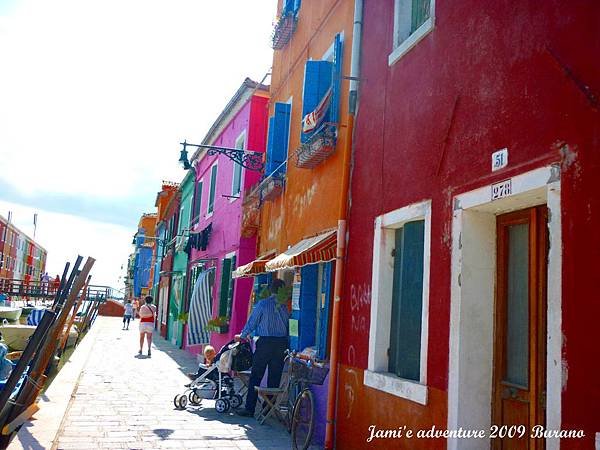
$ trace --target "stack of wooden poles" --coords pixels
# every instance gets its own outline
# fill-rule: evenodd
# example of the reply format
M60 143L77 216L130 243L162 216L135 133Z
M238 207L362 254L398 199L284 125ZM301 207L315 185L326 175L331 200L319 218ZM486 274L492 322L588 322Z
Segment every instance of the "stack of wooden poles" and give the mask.
M75 321L76 315L86 297L86 293L90 280L90 272L95 260L89 257L80 271L82 259L79 255L69 274L70 263L66 264L58 291L55 297L52 308L46 311L18 361L0 394L0 449L7 448L11 440L16 434L24 422L28 420L39 408L36 401L45 383L47 370L54 360L55 355L61 355L65 348L69 331ZM94 320L101 300L96 300L89 303L80 325L80 336L90 327Z

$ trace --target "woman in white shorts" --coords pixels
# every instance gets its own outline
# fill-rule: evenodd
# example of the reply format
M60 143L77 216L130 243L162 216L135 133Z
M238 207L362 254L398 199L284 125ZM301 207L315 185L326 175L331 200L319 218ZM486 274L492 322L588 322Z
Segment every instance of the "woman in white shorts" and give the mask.
M156 313L156 307L152 305L153 299L151 296L145 296L145 303L139 310L140 322L139 326L140 336L140 347L138 355L142 355L144 336L145 334L148 346L148 356L151 357L151 351L152 335L154 328L154 324Z

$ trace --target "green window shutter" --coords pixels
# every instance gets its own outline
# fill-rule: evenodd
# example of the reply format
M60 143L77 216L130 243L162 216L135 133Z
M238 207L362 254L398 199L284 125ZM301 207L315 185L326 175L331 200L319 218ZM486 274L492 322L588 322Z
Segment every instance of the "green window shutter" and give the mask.
M209 198L208 207L207 211L209 214L213 212L214 208L214 204L216 192L217 170L217 165L213 165L211 171L210 189L209 194Z
M422 314L423 274L424 240L424 220L420 220L406 223L402 228L396 230L392 303L392 311L388 370L402 378L418 381L420 380L421 330Z
M227 316L227 311L229 292L229 287L231 276L231 260L227 258L222 260L221 284L220 288L219 305L219 316Z
M412 0L411 21L411 34L415 31L424 23L429 19L430 15L430 0Z
M234 291L234 284L235 282L231 275L231 273L235 270L236 266L236 257L234 254L230 260L230 270L228 290L227 307L227 317L231 318L232 312L233 301Z

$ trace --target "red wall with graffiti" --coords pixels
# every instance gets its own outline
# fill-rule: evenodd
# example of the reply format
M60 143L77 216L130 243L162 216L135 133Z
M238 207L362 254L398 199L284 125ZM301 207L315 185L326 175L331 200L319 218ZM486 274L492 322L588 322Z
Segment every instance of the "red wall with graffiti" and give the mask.
M341 362L336 440L339 449L364 448L369 425L392 428L407 424L418 428L447 427L447 395L449 362L450 298L452 200L455 195L555 162L561 163L563 256L562 263L562 298L563 362L566 372L562 396L562 428L584 428L587 437L583 441L562 443L562 448L591 448L595 432L600 431L600 385L589 381L599 368L596 345L600 340L598 290L595 281L600 270L600 195L596 180L600 179L600 58L600 35L598 31L600 3L588 1L566 3L555 0L506 2L470 0L435 2L435 28L404 56L389 67L388 56L392 51L394 1L365 0L359 108L356 120L346 277L342 307ZM427 365L428 405L424 406L363 386L363 379L368 360L374 227L375 217L428 198L432 203L428 354ZM383 448L445 448L446 442L385 441L371 444ZM507 146L511 159L508 168L491 174L491 152Z

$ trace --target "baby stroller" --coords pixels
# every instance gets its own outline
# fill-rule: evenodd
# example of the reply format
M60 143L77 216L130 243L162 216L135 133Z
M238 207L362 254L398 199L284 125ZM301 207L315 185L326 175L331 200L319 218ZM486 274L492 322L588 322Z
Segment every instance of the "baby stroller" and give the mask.
M220 413L225 413L231 409L240 407L243 402L243 398L235 389L233 377L228 373L232 370L239 371L248 370L252 364L252 351L248 343L231 341L222 347L215 357L214 361L211 366L200 365L200 369L205 369L201 375L187 385L184 393L174 396L174 406L179 409L185 409L188 403L195 406L200 405L203 399L215 399L215 410Z

